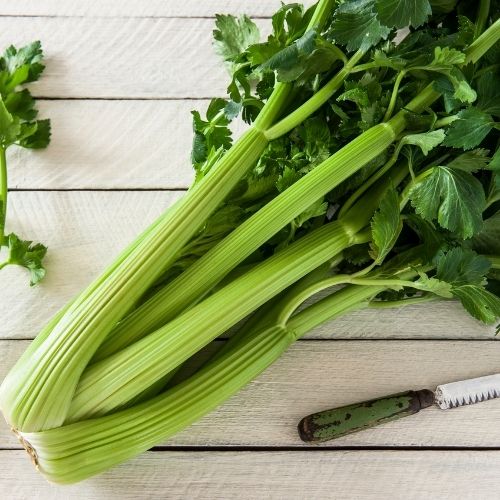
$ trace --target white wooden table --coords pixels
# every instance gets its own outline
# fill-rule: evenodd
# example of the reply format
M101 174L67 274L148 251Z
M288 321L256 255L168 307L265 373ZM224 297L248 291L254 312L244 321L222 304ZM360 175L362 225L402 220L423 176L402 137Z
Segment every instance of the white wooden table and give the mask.
M483 327L462 313L457 304L435 304L395 311L360 312L318 329L290 349L282 359L223 407L161 446L107 473L74 486L62 488L49 485L37 474L5 424L0 424L0 498L99 499L175 498L190 499L455 498L500 499L500 400L446 412L431 408L420 415L320 446L307 447L297 438L296 423L306 413L411 388L417 389L500 370L500 344L495 342L492 329ZM33 87L43 114L53 120L53 142L46 151L36 153L12 152L10 159L10 228L49 245L48 275L42 286L29 290L24 272L9 268L0 274L0 380L50 315L94 277L126 243L184 192L190 181L191 109L204 108L209 97L223 94L226 77L210 46L215 12L246 12L260 19L270 15L279 3L274 0L142 0L61 2L56 0L4 0L0 6L0 47L40 39L47 54L47 69L43 80Z

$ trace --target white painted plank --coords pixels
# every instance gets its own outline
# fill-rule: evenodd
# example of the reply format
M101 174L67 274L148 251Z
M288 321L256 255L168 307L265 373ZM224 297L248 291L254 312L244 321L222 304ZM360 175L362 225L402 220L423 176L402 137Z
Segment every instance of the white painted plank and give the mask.
M193 136L191 110L195 109L205 113L209 100L39 100L40 116L50 118L52 122L52 138L48 148L36 151L13 147L8 150L9 184L11 188L32 189L71 189L188 188L193 177L190 156ZM237 120L232 124L235 138L247 127L242 121Z
M159 98L211 97L225 94L228 78L225 70L212 48L213 19L119 18L86 18L0 17L0 48L13 44L18 45L41 39L46 56L46 70L41 80L31 86L35 95L48 97ZM263 21L266 26L270 23Z
M498 372L500 365L500 344L495 342L467 341L304 341L298 342L271 367L246 388L218 409L164 444L169 445L216 446L304 446L297 434L296 425L303 416L317 411L412 389L434 388L439 384ZM430 408L410 417L326 443L327 446L413 446L500 447L500 399L446 411ZM0 341L0 380L26 347L27 341ZM5 425L0 424L0 447L19 447Z
M34 151L13 147L9 149L9 159L10 187L28 189L185 188L190 185L192 174L190 159L192 135L191 109L205 110L209 102L201 100L166 100L162 101L142 100L137 101L65 100L46 101L39 100L40 116L52 119L52 141L47 149Z
M32 338L56 311L95 277L119 252L130 241L168 205L183 194L179 192L12 192L9 199L8 229L17 232L22 236L42 242L49 246L47 279L39 286L31 289L27 286L24 270L6 267L0 274L0 302L3 315L0 324L0 338ZM462 312L460 306L454 303L430 303L401 310L372 310L356 312L310 333L308 337L321 338L493 338L493 329L482 325Z
M118 2L111 0L84 0L77 2L60 2L56 0L4 0L0 8L0 15L60 16L111 17L133 17L137 16L158 17L172 17L179 16L183 17L212 16L216 13L229 13L236 14L245 13L252 16L271 16L279 7L281 3L277 0L185 0L181 2L177 0L151 0L147 2L134 0L124 0ZM306 0L300 3L312 6L313 0Z
M249 499L296 500L312 499L365 500L389 499L428 500L497 500L500 486L498 471L500 464L500 451L334 451L330 450L313 452L294 451L232 452L228 451L214 452L149 452L134 460L96 477L75 485L61 487L47 483L34 469L23 451L0 451L0 460L2 493L10 500L38 499L49 500L125 500L166 498L173 499L211 500Z

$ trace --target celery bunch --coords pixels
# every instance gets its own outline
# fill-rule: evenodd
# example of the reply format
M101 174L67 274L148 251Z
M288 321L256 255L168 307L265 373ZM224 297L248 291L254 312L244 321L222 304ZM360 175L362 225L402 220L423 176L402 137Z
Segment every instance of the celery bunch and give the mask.
M497 150L500 102L497 82L500 29L497 4L482 0L476 10L454 2L368 0L320 1L308 11L296 4L282 6L272 19L273 33L262 43L256 26L248 17L218 16L214 33L216 50L224 59L231 76L227 99L213 99L204 117L193 111L194 136L192 158L197 177L187 194L132 243L102 275L52 319L20 359L0 387L0 408L44 475L57 483L75 482L102 471L145 450L183 428L224 401L278 358L292 342L320 323L360 307L393 307L439 299L458 299L472 316L488 324L500 317L498 290L500 262L500 154ZM247 318L226 345L189 378L176 384L171 378L180 367L202 348ZM229 125L239 114L251 127L233 144ZM305 300L326 289L326 297L301 310Z

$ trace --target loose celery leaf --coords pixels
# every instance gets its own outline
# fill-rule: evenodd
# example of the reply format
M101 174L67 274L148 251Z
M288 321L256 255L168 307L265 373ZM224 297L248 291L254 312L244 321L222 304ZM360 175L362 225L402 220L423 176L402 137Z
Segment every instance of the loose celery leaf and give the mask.
M427 156L429 152L443 142L445 137L445 133L443 129L439 129L433 131L417 134L409 134L403 137L400 144L403 145L413 145L419 147L424 155Z
M435 259L436 265L436 276L439 280L446 281L454 286L461 286L466 284L483 285L485 281L485 277L491 266L489 261L483 256L479 255L472 250L459 247L455 247L445 252L439 252Z
M331 27L330 34L335 41L346 46L349 51L353 51L359 49L366 50L375 45L383 39L386 39L390 32L390 28L381 24L375 11L374 0L350 0L340 4L336 10L334 20Z
M50 141L51 133L51 129L50 120L45 119L43 120L38 120L35 122L27 122L21 124L21 129L20 136L18 139L18 144L23 147L31 149L41 149L47 147Z
M371 247L371 255L377 265L381 264L396 242L401 231L402 227L402 223L400 215L399 202L399 198L395 188L390 188L382 199L379 208L372 218L371 225L372 240Z
M500 211L497 212L485 220L481 231L474 236L472 240L473 249L484 254L496 255L500 255Z
M14 265L18 265L27 269L30 273L30 285L33 286L40 282L46 274L42 261L45 256L48 248L39 243L35 244L31 241L25 240L21 240L18 236L12 233L7 236L8 244L8 263Z
M27 88L20 91L9 93L5 98L5 106L10 113L20 118L20 119L29 121L35 119L38 113L34 107L35 105L35 101Z
M17 50L14 46L8 47L0 60L0 87L4 93L12 91L19 85L35 81L38 79L44 68L42 62L43 54L40 41L36 41Z
M451 168L455 168L463 170L469 172L476 172L479 170L487 168L491 165L490 159L488 155L488 150L479 148L471 151L466 152L456 157L450 162L447 164Z
M432 12L431 7L428 0L376 0L376 8L380 21L387 26L394 26L399 29L408 26L417 27L425 23L428 17Z
M486 202L483 188L480 182L470 173L461 170L440 166L432 169L431 173L415 186L410 193L411 202L417 214L429 221L437 220L440 226L454 233L462 239L469 238L482 229L482 213Z
M3 101L0 97L0 143L3 148L6 148L15 142L17 138L21 131L21 127L19 119L11 114L7 109Z
M491 116L475 107L471 107L461 110L458 114L458 119L453 122L449 127L443 144L450 147L462 148L465 150L471 149L478 146L493 128L493 121Z
M258 43L260 36L259 30L255 23L248 17L244 15L239 18L231 15L222 15L218 14L216 17L216 28L213 32L215 52L219 55L226 61L231 69L234 69L234 61L252 44Z
M468 284L453 288L453 295L459 298L464 308L475 318L487 324L491 324L495 322L500 315L500 298L480 286Z

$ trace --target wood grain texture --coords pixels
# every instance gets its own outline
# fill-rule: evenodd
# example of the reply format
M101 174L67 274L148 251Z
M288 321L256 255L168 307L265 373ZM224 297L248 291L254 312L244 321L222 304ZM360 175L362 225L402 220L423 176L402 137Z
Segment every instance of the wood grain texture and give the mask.
M297 451L289 452L273 451L253 452L149 452L130 462L80 484L63 487L49 484L34 470L24 451L0 451L0 460L2 493L10 500L40 499L61 500L134 500L138 498L146 500L159 498L205 500L255 499L284 500L325 499L345 500L404 499L413 500L498 500L498 469L500 465L500 451L427 451L423 452L403 451L328 451L311 452Z
M213 51L212 42L213 19L119 18L84 18L0 17L0 47L23 44L41 39L46 57L46 70L40 81L31 86L34 95L49 97L96 98L195 98L225 95L228 77L223 65Z
M123 0L119 2L112 0L97 1L93 0L85 0L77 2L60 2L56 0L5 0L0 7L0 15L60 16L111 17L177 17L199 17L212 16L216 13L227 13L238 14L245 13L251 16L271 16L279 7L281 3L277 0L186 0L181 2L177 0L148 0L147 2L134 0ZM307 5L312 5L313 1L307 0L300 2Z
M40 116L50 118L52 122L52 139L48 149L35 151L12 147L8 151L9 159L10 187L25 189L75 189L188 188L193 177L190 158L192 139L192 122L190 110L197 109L205 113L209 100L109 100L39 100ZM243 128L242 123L234 123L235 138Z
M8 229L34 240L43 242L50 248L47 260L47 277L41 285L30 289L23 269L12 267L5 268L0 275L0 286L9 293L2 296L2 308L10 313L4 315L0 327L0 338L32 338L55 312L94 278L118 253L129 242L173 201L181 196L182 192L110 192L85 191L81 192L12 192L9 199ZM459 304L435 302L398 310L370 310L357 312L315 330L307 337L318 338L493 338L493 329L482 325L462 312Z
M178 446L253 446L262 447L305 446L299 439L296 429L298 421L309 413L412 389L434 388L440 384L498 372L500 364L500 344L495 342L467 341L325 341L302 340L293 345L279 360L252 383L218 409L164 444ZM332 441L324 445L336 447L350 446L467 447L500 447L500 399L446 411L435 408L426 409L417 415ZM27 341L0 341L0 381L27 345ZM0 425L0 448L20 447L4 425Z

